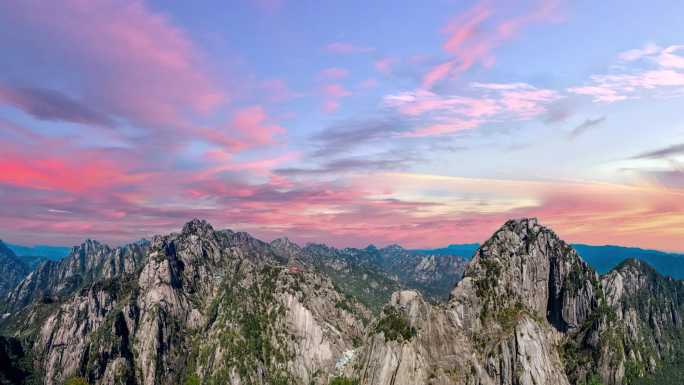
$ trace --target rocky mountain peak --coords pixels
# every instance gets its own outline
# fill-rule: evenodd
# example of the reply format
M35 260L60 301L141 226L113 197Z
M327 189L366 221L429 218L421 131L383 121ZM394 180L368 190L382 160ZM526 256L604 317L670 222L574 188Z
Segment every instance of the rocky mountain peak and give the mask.
M295 259L298 254L301 253L302 249L299 245L293 242L286 237L282 237L274 240L270 244L270 245L276 253L285 258L289 260Z
M393 251L404 251L405 249L401 246L397 244L392 244L383 248L383 249L381 250L390 252Z
M507 221L477 252L465 272L465 279L451 292L455 302L463 306L470 306L474 294L481 306L464 310L468 312L478 309L474 315L478 316L496 314L513 307L522 306L535 316L547 318L550 324L560 331L564 332L578 328L591 314L597 305L595 291L599 285L597 275L579 256L571 247L564 242L550 229L541 225L533 217Z
M1 240L0 243L0 274L3 278L0 282L0 298L2 297L26 276L30 271L28 265L19 259L12 250L7 247Z
M275 247L285 247L290 248L301 249L299 245L288 238L286 237L281 237L271 241L271 245Z
M90 239L86 239L84 242L77 246L72 249L72 254L79 253L77 252L82 252L86 254L90 254L99 252L106 249L110 249L109 246L96 240Z
M195 218L183 225L182 234L185 235L201 235L208 234L214 231L214 229L210 223L205 220L201 220L197 218Z

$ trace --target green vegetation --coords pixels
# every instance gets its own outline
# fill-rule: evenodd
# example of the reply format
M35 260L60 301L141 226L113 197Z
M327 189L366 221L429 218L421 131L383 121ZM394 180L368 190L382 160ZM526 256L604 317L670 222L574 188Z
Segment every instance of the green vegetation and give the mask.
M401 340L408 341L417 334L416 329L410 325L408 321L400 314L398 310L392 307L386 307L383 311L383 313L375 328L375 333L383 333L386 340L390 341Z
M513 332L524 312L524 307L521 303L517 302L515 305L505 308L496 314L496 319L499 324L503 330L504 334L509 334Z
M201 382L199 378L196 374L192 373L187 375L184 381L184 385L199 385L202 383Z
M641 378L635 379L632 385L680 385L684 376L684 357L678 357L677 359L671 362L667 363L653 374Z
M287 350L287 331L281 324L285 309L273 296L278 289L286 289L304 283L299 275L282 274L282 268L267 265L257 271L238 271L226 280L221 294L213 302L208 310L210 322L218 333L209 337L199 334L194 337L194 346L185 372L194 373L195 368L210 366L214 369L208 377L201 380L192 374L186 374L186 385L204 384L215 385L228 383L232 371L236 371L245 385L262 383L270 385L285 385L293 382L287 373L286 363L291 359L292 353ZM259 373L266 373L265 382L259 377Z
M352 379L345 377L334 377L329 383L329 385L358 385L359 381L356 379Z
M88 385L88 382L82 377L71 377L65 381L64 385Z

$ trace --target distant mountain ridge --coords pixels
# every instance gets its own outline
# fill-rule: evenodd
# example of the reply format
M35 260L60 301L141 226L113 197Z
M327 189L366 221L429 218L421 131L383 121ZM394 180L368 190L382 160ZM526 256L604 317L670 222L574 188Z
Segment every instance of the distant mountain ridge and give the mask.
M89 239L72 250L66 259L43 262L11 290L0 306L0 362L18 377L30 377L44 385L61 385L75 378L93 385L158 384L326 385L339 384L378 385L652 385L655 378L684 369L684 341L684 282L664 277L646 263L633 259L624 261L608 273L600 276L572 247L532 218L508 221L479 248L467 264L462 257L410 251L397 246L338 249L314 243L301 247L285 238L266 243L243 232L216 230L204 220L188 221L181 231L116 248ZM448 281L457 279L447 299L428 301L432 287L441 292ZM395 285L396 289L379 312L372 313L364 303L384 298ZM7 267L12 267L12 251L7 249Z
M22 280L31 270L30 266L15 255L13 251L10 249L0 240L0 300Z
M43 257L50 260L59 260L67 256L71 252L71 247L61 246L38 245L28 246L7 243L6 246L14 252L17 256L22 257L30 256L31 257Z
M612 245L593 245L577 243L570 245L600 274L605 274L626 259L632 258L645 261L660 273L678 279L684 279L684 253L675 253L643 248ZM17 256L33 268L44 259L59 260L67 256L71 251L72 247L41 245L28 246L6 243L7 247ZM405 249L408 253L425 255L446 256L457 256L469 261L480 246L480 243L464 243L462 244L451 244L445 247L435 248Z
M662 275L670 276L676 279L684 279L684 254L664 252L657 250L631 247L608 245L571 244L587 263L599 273L604 274L608 272L617 266L626 259L635 259L643 261L647 263ZM457 255L470 260L480 245L476 243L469 243L467 244L453 244L443 248L427 249L415 249L410 251L418 253L427 253L437 255Z
M311 243L301 247L286 238L280 238L271 242L271 246L281 255L286 258L296 257L299 262L317 269L330 277L335 285L345 294L357 298L372 310L378 311L390 298L393 292L402 289L418 289L425 297L433 301L446 300L453 287L461 278L467 262L464 258L454 255L436 255L428 253L417 253L395 245L379 248L372 245L362 249L352 248L339 249L325 245Z

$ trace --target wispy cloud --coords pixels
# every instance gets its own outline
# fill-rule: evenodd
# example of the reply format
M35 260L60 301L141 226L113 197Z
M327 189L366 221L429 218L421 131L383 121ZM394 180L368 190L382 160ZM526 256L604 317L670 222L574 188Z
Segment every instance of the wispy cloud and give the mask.
M449 76L457 75L469 69L476 64L486 67L491 67L496 61L493 51L507 41L516 37L522 29L531 24L558 20L558 10L560 3L554 0L542 0L532 8L519 15L508 17L500 14L500 10L488 2L479 2L470 9L457 16L444 28L443 32L448 36L443 46L444 51L449 54L450 58L433 67L424 75L422 83L423 88L430 88L438 82Z
M561 94L553 90L547 89L540 89L525 83L474 83L470 85L472 90L468 96L456 95L442 95L421 89L384 96L385 105L393 108L405 115L414 117L421 116L428 117L427 121L432 122L412 133L407 133L406 136L420 136L443 135L477 127L488 122L504 119L518 120L523 119L529 119L544 113L548 105L562 98Z
M87 100L90 109L143 127L175 126L186 118L181 112L205 113L215 107L227 98L226 93L216 86L216 82L208 72L202 60L202 55L182 30L174 26L166 16L153 12L141 2L132 2L126 5L110 0L81 1L69 0L55 4L46 4L32 1L7 3L0 8L2 12L20 22L34 34L52 37L44 42L43 54L51 66L64 66L74 73L79 73L78 91L73 94L74 100ZM61 44L51 44L57 40Z
M333 113L338 110L340 104L340 100L345 97L351 96L352 92L346 89L343 84L335 83L325 84L322 88L322 92L325 98L323 105L323 110L328 113Z
M670 157L671 156L684 155L684 144L678 144L651 151L646 152L633 156L632 159L654 159Z
M619 54L619 58L626 66L619 66L617 70L607 74L592 75L589 82L584 85L568 88L568 92L583 95L592 96L595 102L604 103L611 103L623 100L647 96L656 92L681 92L681 87L684 87L684 72L679 71L684 67L684 56L678 55L677 52L683 50L684 46L676 45L662 48L654 44L648 44L642 48L627 51Z
M587 119L583 122L572 129L569 134L570 139L574 139L581 135L598 126L605 122L606 117L600 117L595 119Z
M109 116L94 110L88 106L58 91L47 89L24 87L16 87L0 84L0 104L6 104L20 109L38 119L45 120L70 122L74 123L89 124L110 127L114 126L114 122Z

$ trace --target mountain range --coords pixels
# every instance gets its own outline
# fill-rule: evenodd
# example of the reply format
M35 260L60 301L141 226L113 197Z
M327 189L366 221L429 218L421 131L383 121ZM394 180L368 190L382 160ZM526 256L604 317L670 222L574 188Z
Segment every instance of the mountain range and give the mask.
M187 222L180 231L116 248L88 239L59 261L44 260L33 269L0 242L0 360L0 383L60 385L66 383L115 384L365 384L402 385L417 384L520 385L545 384L646 384L671 382L684 367L684 282L663 276L641 259L626 259L600 274L579 255L585 256L534 219L509 220L469 256L433 250L407 250L398 246L339 249L320 244L298 245L285 238L264 243L246 233L215 229L201 219Z

